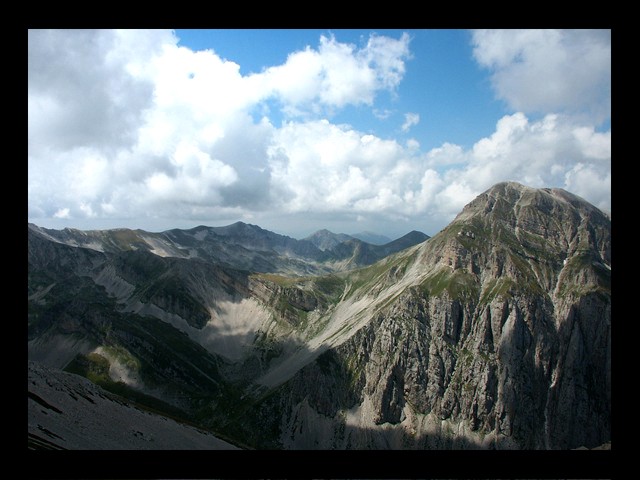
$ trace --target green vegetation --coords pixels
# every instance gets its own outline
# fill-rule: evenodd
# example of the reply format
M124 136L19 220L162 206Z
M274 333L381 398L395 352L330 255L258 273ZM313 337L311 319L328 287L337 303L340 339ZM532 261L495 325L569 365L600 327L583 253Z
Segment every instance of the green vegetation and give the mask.
M110 345L108 346L104 346L103 349L108 357L112 357L116 359L121 364L133 371L138 371L140 367L140 362L128 351L120 345Z
M518 231L517 238L524 251L528 256L529 259L537 263L544 263L556 266L558 266L562 261L563 252L554 246L554 242L550 242L540 235L535 234L522 229Z
M119 253L113 257L113 263L119 274L129 283L136 284L143 280L156 279L169 270L169 260L158 256L146 251L126 251Z
M104 357L95 353L90 353L87 355L78 355L66 366L65 371L83 376L93 382L101 386L114 382L111 381L109 374L109 369L110 365L108 360Z
M80 375L101 387L107 391L122 397L150 411L176 419L181 421L188 420L188 415L183 411L155 397L143 393L129 386L122 382L114 382L109 376L109 361L104 357L95 353L91 353L87 355L77 355L67 366L64 370L68 372Z
M219 389L221 382L221 377L218 371L218 360L209 353L205 348L191 340L188 336L171 325L153 317L131 314L114 319L113 328L118 332L127 332L126 337L121 339L115 337L113 341L130 343L134 344L140 364L140 372L146 383L152 382L161 387L173 387L178 392L185 393L185 389L195 394L206 392L215 392ZM168 383L169 378L174 381Z
M364 368L364 364L362 360L362 356L356 353L353 353L347 357L344 366L346 370L349 374L349 386L352 391L355 388L359 380L363 374Z
M459 350L458 355L458 361L461 367L467 368L470 367L473 361L474 357L473 353L468 350L469 349L463 348Z
M274 308L278 315L287 319L293 322L295 326L301 327L307 323L308 312L295 306L284 295L278 297L277 301Z
M315 277L312 282L313 286L318 288L316 290L323 294L326 299L331 303L338 301L343 292L345 281L336 275L331 274L325 276Z
M42 299L36 301L28 300L28 338L37 337L52 327L67 334L72 332L74 328L79 328L82 322L84 330L98 336L104 335L108 331L111 319L118 315L115 299L108 297L103 287L96 285L87 277L74 276L53 285ZM66 321L66 327L61 327Z
M298 285L307 280L306 278L296 277L288 277L280 275L275 274L263 273L253 273L248 277L267 281L282 287L292 287Z
M405 253L400 253L388 257L372 265L350 272L344 282L350 286L346 296L347 298L352 296L357 292L365 287L368 290L378 284L382 286L386 286L393 283L405 273L408 266L412 264L415 259L415 253L408 255Z
M427 295L436 297L441 295L445 290L451 299L471 301L476 301L479 294L479 288L477 280L475 276L463 270L451 270L447 268L442 268L434 274L426 278L419 286L422 291Z
M480 304L487 304L492 302L496 298L511 298L514 293L517 286L515 281L507 277L502 277L490 280L488 284L483 291L480 300Z
M611 271L601 264L596 255L589 250L577 251L568 261L563 272L563 276L558 293L559 297L565 297L570 295L577 296L581 296L590 293L595 293L601 295L606 299L611 296ZM583 285L579 279L583 277L587 272L595 278L595 283L589 282Z
M134 250L138 248L150 248L150 246L138 236L137 232L129 229L116 229L110 231L111 235L110 242L120 250Z

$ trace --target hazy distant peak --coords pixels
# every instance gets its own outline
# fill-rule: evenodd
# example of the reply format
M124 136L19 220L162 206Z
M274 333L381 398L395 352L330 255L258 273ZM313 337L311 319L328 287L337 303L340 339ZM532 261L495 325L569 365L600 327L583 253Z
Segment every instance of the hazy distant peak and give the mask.
M378 234L368 231L362 231L364 232L355 233L350 236L356 238L365 242L375 245L383 245L388 243L392 241L392 239L384 235Z
M321 229L303 239L310 242L322 251L329 250L341 243L353 239L353 237L342 233L337 234L325 229Z

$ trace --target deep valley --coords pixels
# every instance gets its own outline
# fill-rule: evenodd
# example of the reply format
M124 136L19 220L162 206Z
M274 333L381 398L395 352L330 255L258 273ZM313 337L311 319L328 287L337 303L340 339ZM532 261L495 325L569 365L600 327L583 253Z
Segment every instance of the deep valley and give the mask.
M510 182L497 184L470 202L446 228L431 237L416 231L381 246L325 230L299 241L245 223L156 233L124 229L95 231L51 230L28 224L29 432L34 448L113 449L118 424L128 433L122 448L389 449L558 449L595 448L611 441L611 218L581 198L561 189L536 189ZM104 425L82 433L61 426L83 414L67 397L80 394L88 413L99 399L118 418L109 434ZM126 412L148 419L139 429L126 428ZM165 431L162 422L174 422Z

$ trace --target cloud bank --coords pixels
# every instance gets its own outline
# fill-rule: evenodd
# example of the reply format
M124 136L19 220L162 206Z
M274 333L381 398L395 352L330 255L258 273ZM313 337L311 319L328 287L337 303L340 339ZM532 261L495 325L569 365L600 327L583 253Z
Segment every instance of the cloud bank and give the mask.
M529 112L579 112L589 114L600 122L611 115L611 30L509 30L478 30L473 32L473 54L478 63L492 71L491 80L498 97L506 101L513 110Z
M496 91L518 111L498 120L493 133L466 150L450 142L424 153L414 139L402 143L363 132L351 126L331 123L332 112L350 106L364 106L377 116L376 97L382 92L396 93L411 57L409 34L394 38L373 34L361 48L322 35L317 46L291 53L284 64L266 67L262 72L241 76L239 65L217 55L214 50L195 51L182 47L172 31L29 31L28 138L28 213L30 220L73 221L130 220L142 229L152 220L167 229L178 225L248 220L269 228L269 219L279 219L280 232L303 235L295 220L304 217L309 226L317 218L317 229L339 223L360 222L365 228L404 233L413 227L434 235L472 198L498 181L513 180L537 187L560 185L604 209L611 209L611 131L601 132L576 111L594 104L606 109L606 101L600 97L607 75L606 34L550 34L542 40L540 34L479 32L473 34L473 54L480 64L491 69ZM536 92L534 86L541 56L550 49L555 56L545 71L558 85L553 91ZM590 77L566 70L588 54ZM419 114L405 114L404 132L419 123ZM546 111L539 120L530 120L526 112ZM270 113L276 109L285 120L276 125ZM582 92L581 96L562 95L569 90Z

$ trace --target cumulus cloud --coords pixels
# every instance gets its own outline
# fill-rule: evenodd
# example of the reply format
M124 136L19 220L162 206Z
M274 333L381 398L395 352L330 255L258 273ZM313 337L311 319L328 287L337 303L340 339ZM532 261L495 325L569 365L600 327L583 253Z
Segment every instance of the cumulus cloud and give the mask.
M582 196L603 209L611 209L611 153L610 132L597 132L592 128L577 124L572 117L549 114L539 121L531 122L522 112L500 118L493 134L478 141L468 152L463 152L467 162L461 169L457 166L446 171L444 175L449 184L465 186L477 194L499 181L513 180L535 187L558 186ZM453 150L454 157L460 155L459 150Z
M284 103L286 112L293 115L304 113L306 108L318 112L327 107L343 107L348 104L356 105L361 104L372 105L376 93L381 90L394 90L399 84L405 72L405 60L409 58L409 36L405 33L398 39L372 35L365 46L359 50L353 45L338 42L334 36L321 36L319 48L315 50L308 47L304 50L290 54L285 64L268 68L263 73L251 75L247 80L255 89L264 91L266 95L275 95Z
M589 114L601 121L610 116L611 102L611 30L507 30L475 30L472 36L473 54L478 63L492 71L492 84L499 98L505 100L515 111L534 112L576 112Z
M404 118L405 116L405 121L401 127L402 131L406 132L413 126L418 124L420 120L420 118L419 114L415 113L405 113Z
M28 36L28 135L30 150L43 146L61 149L89 146L111 152L119 148L127 148L135 143L137 127L141 121L144 110L152 105L153 83L132 75L128 68L138 63L146 63L171 37L169 32L155 31L148 34L134 31L125 32L69 30L29 30Z
M28 213L30 219L134 219L142 229L145 219L167 218L166 229L192 219L204 223L226 219L294 219L301 224L317 218L347 225L360 222L363 230L373 228L372 221L401 222L420 220L429 234L452 219L464 204L498 181L515 180L534 186L563 186L603 208L610 209L611 132L597 132L592 125L565 114L550 114L533 122L522 112L500 118L493 133L467 149L449 142L423 153L416 138L407 139L404 144L330 122L328 112L351 105L373 105L379 91L393 92L402 80L410 53L408 34L395 38L372 35L362 47L339 42L333 37L321 37L318 46L291 53L284 63L244 77L236 63L220 58L213 50L195 52L180 45L172 31L29 31L29 91ZM516 54L505 48L482 53L490 68L507 68ZM256 115L270 101L284 112L284 123L275 126L267 116ZM406 113L403 131L420 122L418 114Z
M500 181L512 180L536 187L556 186L565 188L585 197L605 209L610 209L610 132L602 133L575 123L571 117L550 115L532 123L522 112L500 118L493 134L476 142L467 152L460 146L446 143L422 155L410 146L341 128L326 121L288 124L276 133L270 150L273 182L286 192L286 207L290 212L319 211L373 213L405 216L445 214L450 219L475 196Z
M272 99L281 102L285 114L296 115L359 104L371 105L378 91L396 89L405 72L404 62L409 56L409 37L405 33L397 39L373 34L361 48L322 35L316 49L309 47L289 55L286 63L243 77L237 64L221 58L212 50L194 51L178 45L178 39L171 31L111 30L30 30L28 38L29 76L28 94L29 128L29 213L40 217L79 218L92 216L183 215L201 216L216 211L245 212L267 208L288 189L273 180L268 152L275 129L267 117L255 122L252 115L257 107ZM353 168L350 179L357 183L358 170Z
M457 145L446 142L444 144L429 151L426 156L429 166L440 166L451 165L466 162L467 156L462 148L458 145Z
M273 141L269 151L273 185L287 193L285 208L291 211L311 210L322 211L346 211L354 208L365 211L378 208L395 209L397 201L390 192L399 190L399 185L407 176L406 166L411 163L403 147L396 142L335 125L326 120L301 123L289 122L274 134ZM382 205L382 196L391 202Z

